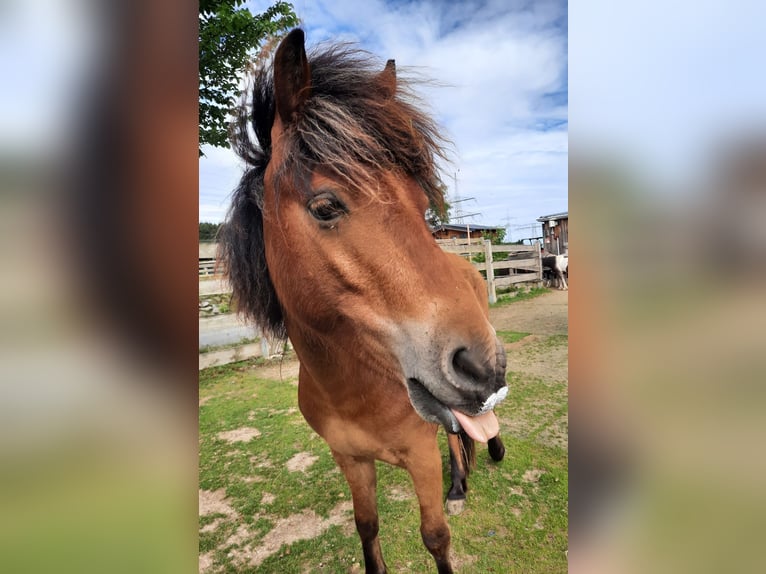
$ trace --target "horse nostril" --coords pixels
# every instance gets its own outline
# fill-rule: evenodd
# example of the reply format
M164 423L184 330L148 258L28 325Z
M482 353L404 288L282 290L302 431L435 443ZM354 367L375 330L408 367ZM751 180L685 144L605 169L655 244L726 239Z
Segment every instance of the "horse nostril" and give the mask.
M452 364L455 372L471 380L480 380L486 378L488 374L488 366L484 360L478 360L478 358L473 356L467 348L463 347L457 350L453 355Z

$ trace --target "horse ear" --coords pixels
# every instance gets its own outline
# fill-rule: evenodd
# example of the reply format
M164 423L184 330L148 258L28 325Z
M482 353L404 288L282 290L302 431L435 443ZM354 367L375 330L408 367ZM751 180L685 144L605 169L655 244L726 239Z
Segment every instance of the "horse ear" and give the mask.
M311 94L311 74L304 45L304 32L300 29L295 29L288 34L280 44L275 56L274 65L274 85L276 108L283 123L289 124Z
M396 67L394 59L389 59L384 69L378 76L378 82L387 97L393 97L396 91Z

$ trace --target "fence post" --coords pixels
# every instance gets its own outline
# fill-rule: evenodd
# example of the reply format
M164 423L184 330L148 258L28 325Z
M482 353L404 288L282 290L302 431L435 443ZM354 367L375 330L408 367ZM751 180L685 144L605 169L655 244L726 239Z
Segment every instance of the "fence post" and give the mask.
M487 286L489 303L492 304L496 303L497 299L494 277L492 250L492 245L490 240L484 240L486 266Z
M261 333L260 338L261 351L263 359L269 359L271 355L271 346L269 341L265 335Z
M543 286L543 270L542 255L542 251L538 245L536 250L537 256L537 287L540 288Z

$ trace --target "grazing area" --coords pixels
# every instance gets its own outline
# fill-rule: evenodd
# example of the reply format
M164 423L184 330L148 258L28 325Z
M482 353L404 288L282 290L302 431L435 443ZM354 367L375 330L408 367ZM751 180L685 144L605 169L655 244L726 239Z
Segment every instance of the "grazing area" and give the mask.
M364 570L349 489L325 442L307 426L297 407L298 360L288 354L282 361L268 363L258 359L200 371L200 453L199 498L200 572L360 573ZM567 570L567 292L553 291L490 308L490 319L507 352L508 397L496 409L506 453L503 462L492 463L486 449L479 445L477 466L470 476L467 504L464 513L448 518L452 536L452 563L458 573L555 573ZM378 507L384 556L392 573L435 572L433 560L420 541L418 503L408 474L402 469L378 462ZM449 462L444 431L439 434L445 487L449 482Z

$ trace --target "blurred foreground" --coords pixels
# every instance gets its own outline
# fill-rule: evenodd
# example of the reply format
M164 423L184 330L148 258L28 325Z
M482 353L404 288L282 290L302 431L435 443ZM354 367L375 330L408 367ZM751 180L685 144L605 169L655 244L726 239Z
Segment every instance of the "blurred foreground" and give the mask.
M0 10L4 84L0 117L0 313L3 322L0 367L0 572L104 573L189 572L196 571L196 255L196 13L192 5L180 9L179 2L5 2Z
M755 162L749 153L726 154L712 162L743 164L731 174L725 168L711 176L709 190L698 190L679 205L662 201L645 202L648 192L639 192L624 174L570 163L572 214L578 234L570 253L575 267L570 270L570 567L577 572L762 572L766 564L758 542L765 525L766 495L761 486L766 475L764 409L766 298L764 294L766 243L763 236L766 192L766 148L754 142Z
M644 573L765 572L766 560L759 542L766 525L765 460L766 334L766 79L754 73L754 54L763 52L764 38L759 24L766 15L766 7L743 2L665 3L651 2L634 5L570 2L571 119L570 124L570 330L570 571L584 574L626 572Z

